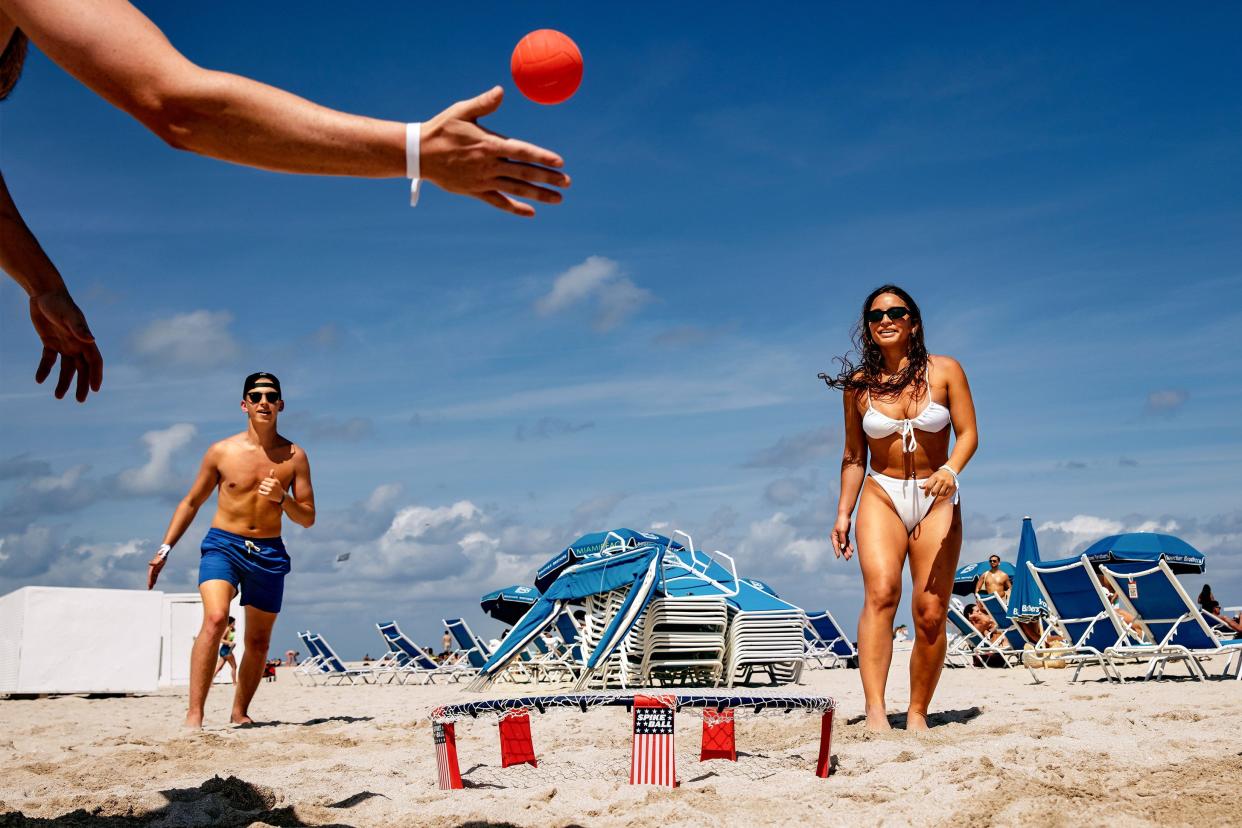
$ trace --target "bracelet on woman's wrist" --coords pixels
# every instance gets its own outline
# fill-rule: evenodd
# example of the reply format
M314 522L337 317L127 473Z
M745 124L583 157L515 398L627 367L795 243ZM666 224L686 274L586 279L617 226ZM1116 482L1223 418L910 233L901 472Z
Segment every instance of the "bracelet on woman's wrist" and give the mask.
M955 485L955 489L953 501L954 505L955 505L959 502L960 484L958 473L950 466L946 463L941 466L938 470L943 470L948 472L953 478Z

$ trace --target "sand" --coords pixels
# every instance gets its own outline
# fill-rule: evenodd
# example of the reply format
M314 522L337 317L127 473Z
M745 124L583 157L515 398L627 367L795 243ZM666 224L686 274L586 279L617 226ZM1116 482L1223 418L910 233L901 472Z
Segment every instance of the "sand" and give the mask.
M622 710L534 716L532 727L541 770L501 769L495 723L481 719L458 726L462 771L473 788L439 791L427 713L436 705L468 697L461 685L302 687L283 668L278 682L262 684L253 709L263 726L236 729L225 724L232 688L217 686L208 702L208 727L200 733L183 733L184 689L143 697L89 699L80 697L0 700L0 825L511 825L533 826L854 824L975 826L980 825L1226 825L1238 821L1236 780L1242 777L1242 682L1175 679L1109 685L1092 672L1084 682L1069 684L1070 671L1039 671L1046 682L1035 686L1025 670L946 670L935 702L931 733L868 734L860 724L861 696L857 670L809 670L795 692L830 694L839 704L833 750L836 773L826 780L813 776L819 721L807 715L782 718L737 716L739 763L697 763L700 721L686 714L678 718L680 789L666 790L627 785L628 720ZM893 710L901 710L905 694L904 653L898 653L889 694ZM528 690L503 684L493 695L520 695Z

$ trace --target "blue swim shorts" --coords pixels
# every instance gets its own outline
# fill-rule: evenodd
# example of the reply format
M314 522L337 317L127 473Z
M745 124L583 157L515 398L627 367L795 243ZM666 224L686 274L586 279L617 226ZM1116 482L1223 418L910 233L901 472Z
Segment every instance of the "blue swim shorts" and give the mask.
M202 542L198 581L200 585L209 580L226 580L240 591L242 606L252 606L265 612L278 613L282 605L284 578L291 569L290 559L280 538L249 538L212 527Z

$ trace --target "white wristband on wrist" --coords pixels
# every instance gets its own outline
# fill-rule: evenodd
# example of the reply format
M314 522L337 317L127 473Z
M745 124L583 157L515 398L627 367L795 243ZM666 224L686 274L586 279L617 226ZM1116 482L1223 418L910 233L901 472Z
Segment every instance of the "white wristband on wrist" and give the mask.
M947 464L944 464L938 469L948 471L953 478L955 483L955 490L953 504L956 505L959 503L960 483L957 472L952 467Z
M411 179L411 189L410 202L411 208L418 205L421 182L420 163L420 150L421 124L416 122L406 124L406 177Z
M156 560L161 561L167 558L172 548L169 544L162 544L159 548L156 554Z

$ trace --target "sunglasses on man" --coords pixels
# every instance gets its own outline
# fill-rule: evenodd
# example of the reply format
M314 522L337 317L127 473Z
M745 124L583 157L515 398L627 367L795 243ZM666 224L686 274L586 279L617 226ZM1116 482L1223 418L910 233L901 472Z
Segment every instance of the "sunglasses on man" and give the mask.
M246 397L251 404L257 404L263 401L270 403L275 403L281 400L280 393L272 391L273 392L247 392Z
M875 309L867 311L865 316L869 323L878 323L887 315L889 319L894 321L902 319L910 314L909 309L903 306L895 306L885 310Z

